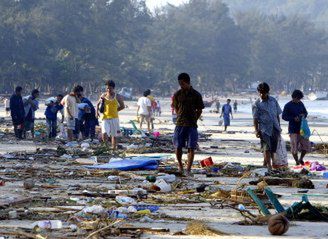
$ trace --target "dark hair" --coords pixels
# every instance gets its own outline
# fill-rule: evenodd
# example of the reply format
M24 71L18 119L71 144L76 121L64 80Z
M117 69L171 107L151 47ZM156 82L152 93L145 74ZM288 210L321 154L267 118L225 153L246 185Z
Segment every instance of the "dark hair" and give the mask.
M62 94L58 94L57 97L59 97L63 98L64 96Z
M24 89L20 86L17 86L15 89L16 94L17 93L22 91Z
M113 88L115 88L115 82L111 80L107 80L109 81L106 81L105 85L109 87L109 86Z
M37 89L33 89L35 90L32 90L31 94L32 96L39 93L39 90Z
M292 98L294 98L299 99L299 100L303 98L304 96L303 92L299 90L294 90L292 94Z
M73 92L76 93L77 93L81 92L81 86L82 88L83 91L83 87L82 86L78 85L73 87Z
M259 92L268 93L270 92L270 88L268 84L265 82L263 82L259 84L257 88L258 93Z
M178 81L182 80L183 81L188 84L190 84L190 78L189 74L185 73L180 73L178 76Z
M231 102L231 99L227 99L227 101Z
M151 93L151 92L148 88L145 92L144 90L143 96L146 97L150 95Z
M75 86L78 88L79 92L83 92L84 90L84 88L80 85Z

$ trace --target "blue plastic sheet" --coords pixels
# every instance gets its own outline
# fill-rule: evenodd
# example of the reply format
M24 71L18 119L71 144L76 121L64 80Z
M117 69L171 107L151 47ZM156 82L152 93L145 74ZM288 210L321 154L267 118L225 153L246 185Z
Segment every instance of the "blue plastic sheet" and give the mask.
M124 171L135 170L156 170L158 167L158 161L162 158L158 157L151 158L145 157L133 157L135 158L130 158L112 162L106 163L107 164L97 165L87 166L88 168L99 169L109 170L112 169Z

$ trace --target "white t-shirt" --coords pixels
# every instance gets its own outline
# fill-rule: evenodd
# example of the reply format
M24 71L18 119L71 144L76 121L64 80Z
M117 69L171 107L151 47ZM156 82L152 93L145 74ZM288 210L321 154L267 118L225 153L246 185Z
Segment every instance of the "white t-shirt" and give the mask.
M63 99L61 103L63 104L64 108L64 115L66 119L69 119L70 117L68 113L68 109L69 110L74 118L78 118L78 106L77 101L75 97L70 95L66 95Z
M140 107L138 113L141 115L149 115L149 112L147 107L151 107L151 102L149 98L142 96L144 97L139 98L137 105Z

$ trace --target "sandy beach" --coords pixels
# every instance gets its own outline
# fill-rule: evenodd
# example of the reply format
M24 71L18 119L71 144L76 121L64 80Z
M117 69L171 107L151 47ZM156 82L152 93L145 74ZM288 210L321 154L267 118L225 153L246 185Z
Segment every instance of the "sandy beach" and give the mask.
M199 161L210 156L216 164L227 162L234 162L243 165L253 165L260 166L264 163L259 148L259 139L255 138L249 102L239 106L240 111L235 114L227 133L222 133L223 127L218 125L218 114L211 111L215 108L206 108L203 113L202 120L198 122L200 133L212 134L208 140L199 142L200 150L196 153L194 165L198 165ZM174 236L174 233L185 229L188 222L178 218L187 218L201 221L214 228L230 234L229 236L220 236L220 238L271 238L266 225L258 226L253 225L243 226L235 224L243 219L239 212L230 208L218 209L211 208L210 200L206 202L202 201L198 203L165 203L159 204L161 213L168 215L171 219L159 220L142 223L137 220L128 221L130 225L157 228L170 228L170 233L154 234L144 233L142 238L211 238L213 237L196 235ZM327 223L321 222L292 221L288 232L279 238L324 238L328 236L328 230ZM211 190L218 188L229 190L235 188L239 177L206 177L206 175L195 173L194 177L189 180L183 179L184 184L191 189L202 183L208 184ZM6 140L3 136L0 146L0 154L18 151L34 152L38 148L52 148L51 143L33 142L29 140L18 142L14 140ZM328 180L322 178L321 173L316 173L319 175L311 178L315 188L308 191L308 196L311 203L323 206L328 206L328 188L326 187ZM328 142L328 119L319 115L314 115L310 113L308 118L310 129L315 132L311 137L311 141L315 143ZM0 201L6 201L8 197L37 195L41 192L24 190L22 186L23 180L19 175L14 180L6 182L5 186L0 187ZM174 126L171 121L170 104L169 99L161 99L162 114L155 122L155 130L163 134L174 132ZM301 194L296 192L300 189L282 186L270 186L273 192L282 195L280 201L285 208L301 200ZM110 183L93 183L86 178L82 177L75 180L56 179L59 185L64 188L60 193L65 193L65 188L77 183L89 187L101 187L110 188L115 187ZM136 102L129 101L125 110L120 113L121 126L131 127L129 121L136 118ZM30 165L30 167L39 169L50 166L55 168L56 164L33 161L24 161L20 160L11 165L16 169ZM20 226L27 229L30 225L32 220L13 220L0 220L0 228ZM306 161L317 161L328 166L328 156L314 152L306 156ZM286 122L282 121L283 138L289 142ZM288 160L290 166L296 165L289 151ZM37 113L38 118L43 118L44 106ZM241 181L246 184L256 178L248 177ZM45 195L51 195L53 190L49 189L41 193ZM256 207L250 207L249 210L258 214ZM83 166L75 165L74 168L83 168ZM4 165L1 172L8 168ZM170 157L174 158L173 151ZM271 213L275 211L270 208Z

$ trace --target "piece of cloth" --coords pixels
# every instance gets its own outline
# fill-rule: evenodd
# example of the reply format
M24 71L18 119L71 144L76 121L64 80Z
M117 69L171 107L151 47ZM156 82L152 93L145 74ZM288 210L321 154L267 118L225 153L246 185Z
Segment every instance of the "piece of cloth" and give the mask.
M276 129L274 129L271 135L263 134L262 133L260 138L261 140L261 146L262 152L269 151L272 153L276 153L278 144L278 141L280 137L280 131Z
M144 96L139 98L137 104L139 107L139 109L138 114L141 115L149 115L148 107L151 107L151 101L148 97L144 97Z
M73 119L78 118L78 101L76 97L72 95L68 94L63 99L61 103L63 105L64 109L64 117L66 122L68 121L72 121L71 117L72 116ZM68 111L69 112L71 113L71 116L69 115Z
M55 138L57 135L57 118L55 119L46 118L47 127L48 135L49 138Z
M10 105L11 115L13 123L13 125L22 125L24 121L25 115L25 113L23 101L21 96L14 94L13 94L10 99Z
M113 118L111 119L104 119L101 124L101 129L103 134L105 133L109 136L115 137L120 136L121 132L120 130L119 119L117 118Z
M105 120L110 119L114 119L118 118L118 113L119 103L115 95L113 99L104 98L104 111L102 119Z
M311 144L309 140L304 138L299 134L295 133L291 134L290 135L290 140L291 152L292 154L296 154L300 151L304 151L308 153L311 152Z
M177 115L177 121L176 125L178 126L193 127L197 127L197 122L198 118L197 111L200 110L204 109L204 103L201 95L198 91L194 90L192 87L188 90L183 90L181 89L176 92L173 97L173 106L176 111Z
M197 148L198 138L198 134L197 127L180 126L176 126L175 129L173 140L173 145L174 143L175 148L182 148L195 149Z
M303 103L301 102L297 103L292 101L289 101L284 107L282 115L282 119L289 122L288 129L289 134L301 133L300 132L301 124L301 120L297 121L295 121L296 116L297 117L302 118L299 116L303 114L305 118L307 117L308 113Z
M259 124L259 131L260 129L262 135L264 135L271 136L274 129L278 130L280 132L281 130L280 125L278 120L279 116L282 112L282 111L276 99L270 96L269 96L267 100L258 99L255 103L253 107L253 118L258 120Z

